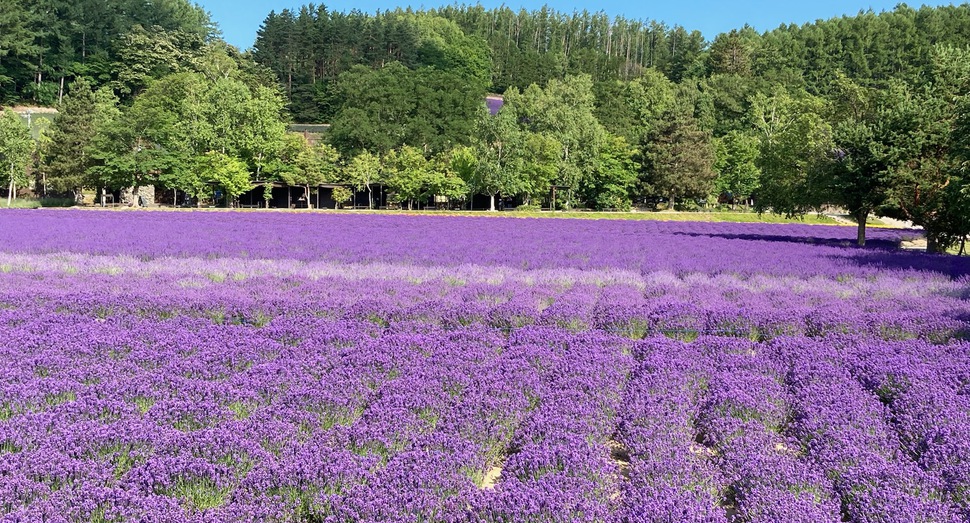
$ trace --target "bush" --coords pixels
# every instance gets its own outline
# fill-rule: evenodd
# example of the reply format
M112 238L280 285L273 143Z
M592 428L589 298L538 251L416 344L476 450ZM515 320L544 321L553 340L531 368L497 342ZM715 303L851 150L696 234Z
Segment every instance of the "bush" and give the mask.
M696 200L686 199L677 200L675 205L674 210L686 212L692 212L701 210L702 204Z
M40 201L35 199L18 199L11 202L10 201L9 208L28 209L32 209L41 207ZM7 202L5 197L0 205L0 207L8 208Z
M72 198L42 198L38 200L41 207L72 207L76 205L76 201Z
M10 208L26 209L30 209L56 207L71 207L75 205L74 199L68 198L20 198L11 202ZM6 198L0 203L0 207L6 207Z
M518 212L536 212L541 211L541 206L534 204L524 204L516 207L514 210Z
M354 194L349 188L338 186L333 189L332 193L332 197L338 207L343 207L344 204L348 202L353 198Z
M595 202L596 210L607 211L621 211L626 212L631 209L631 201L623 195L610 192L605 192L598 195Z

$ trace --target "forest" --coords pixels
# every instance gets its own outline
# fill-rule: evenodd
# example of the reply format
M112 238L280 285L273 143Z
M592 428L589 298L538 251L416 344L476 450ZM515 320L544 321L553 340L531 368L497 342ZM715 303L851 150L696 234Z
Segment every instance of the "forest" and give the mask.
M896 9L779 27L761 34L748 26L708 37L684 27L582 11L489 9L478 5L456 5L438 9L336 12L315 4L267 14L251 50L241 51L221 41L217 25L202 9L186 0L30 0L0 4L0 104L58 107L53 123L34 141L19 115L8 111L0 119L0 176L10 201L19 186L40 194L80 195L84 189L154 186L203 199L216 185L230 197L274 181L311 189L322 183L343 184L338 201L382 186L406 207L440 199L460 203L478 194L523 206L613 210L731 205L798 217L830 205L843 208L858 221L858 243L864 244L866 219L875 213L909 220L925 229L929 251L942 251L970 234L970 97L970 5ZM285 130L290 122L331 124L320 142ZM502 95L505 105L493 115L483 103L487 94Z

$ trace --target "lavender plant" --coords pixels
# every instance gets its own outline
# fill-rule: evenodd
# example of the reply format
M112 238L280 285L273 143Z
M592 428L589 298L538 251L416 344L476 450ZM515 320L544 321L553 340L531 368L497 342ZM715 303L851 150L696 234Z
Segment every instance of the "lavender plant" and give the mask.
M852 247L853 230L820 226L389 216L0 210L0 521L93 522L605 522L958 522L970 518L970 360L967 349L967 263L959 259L897 251L898 231L878 230L867 248Z

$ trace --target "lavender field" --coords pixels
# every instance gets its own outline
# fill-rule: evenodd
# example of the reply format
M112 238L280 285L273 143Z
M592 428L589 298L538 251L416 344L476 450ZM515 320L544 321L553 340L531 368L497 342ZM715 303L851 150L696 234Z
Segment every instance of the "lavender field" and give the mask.
M962 522L970 520L970 321L970 265L960 258L899 251L900 231L875 230L868 248L852 248L853 227L371 215L53 211L0 211L0 522L605 522Z

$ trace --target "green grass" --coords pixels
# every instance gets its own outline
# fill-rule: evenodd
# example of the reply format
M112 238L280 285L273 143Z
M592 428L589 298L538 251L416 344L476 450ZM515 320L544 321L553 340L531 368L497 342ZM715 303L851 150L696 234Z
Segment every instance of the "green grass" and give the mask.
M9 208L22 209L31 209L57 207L71 207L75 203L70 198L19 198L10 202ZM7 201L5 197L0 202L0 207L7 208Z
M66 403L72 402L76 400L76 394L72 391L66 391L56 394L48 394L45 396L45 400L48 405L52 407Z
M220 486L213 480L209 478L177 478L173 487L163 494L181 499L196 510L203 511L223 506L228 501L233 489L229 486Z
M490 217L544 218L627 220L726 222L743 223L795 223L837 225L836 221L826 216L810 214L800 218L787 218L783 215L746 212L711 211L707 212L615 212L579 211L504 211L500 212L478 211L423 211L389 210L356 210L336 212L412 215L444 215Z
M133 402L138 409L141 414L146 414L156 402L155 399L143 396L137 396L133 398Z
M248 419L257 407L256 405L248 402L240 401L235 401L228 405L229 410L233 413L235 420L243 420Z
M838 223L829 217L812 214L799 218L787 218L783 215L740 212L723 212L719 211L705 212L557 212L510 211L497 214L501 216L550 218L634 220L678 221L728 222L741 223L797 223L833 225Z

